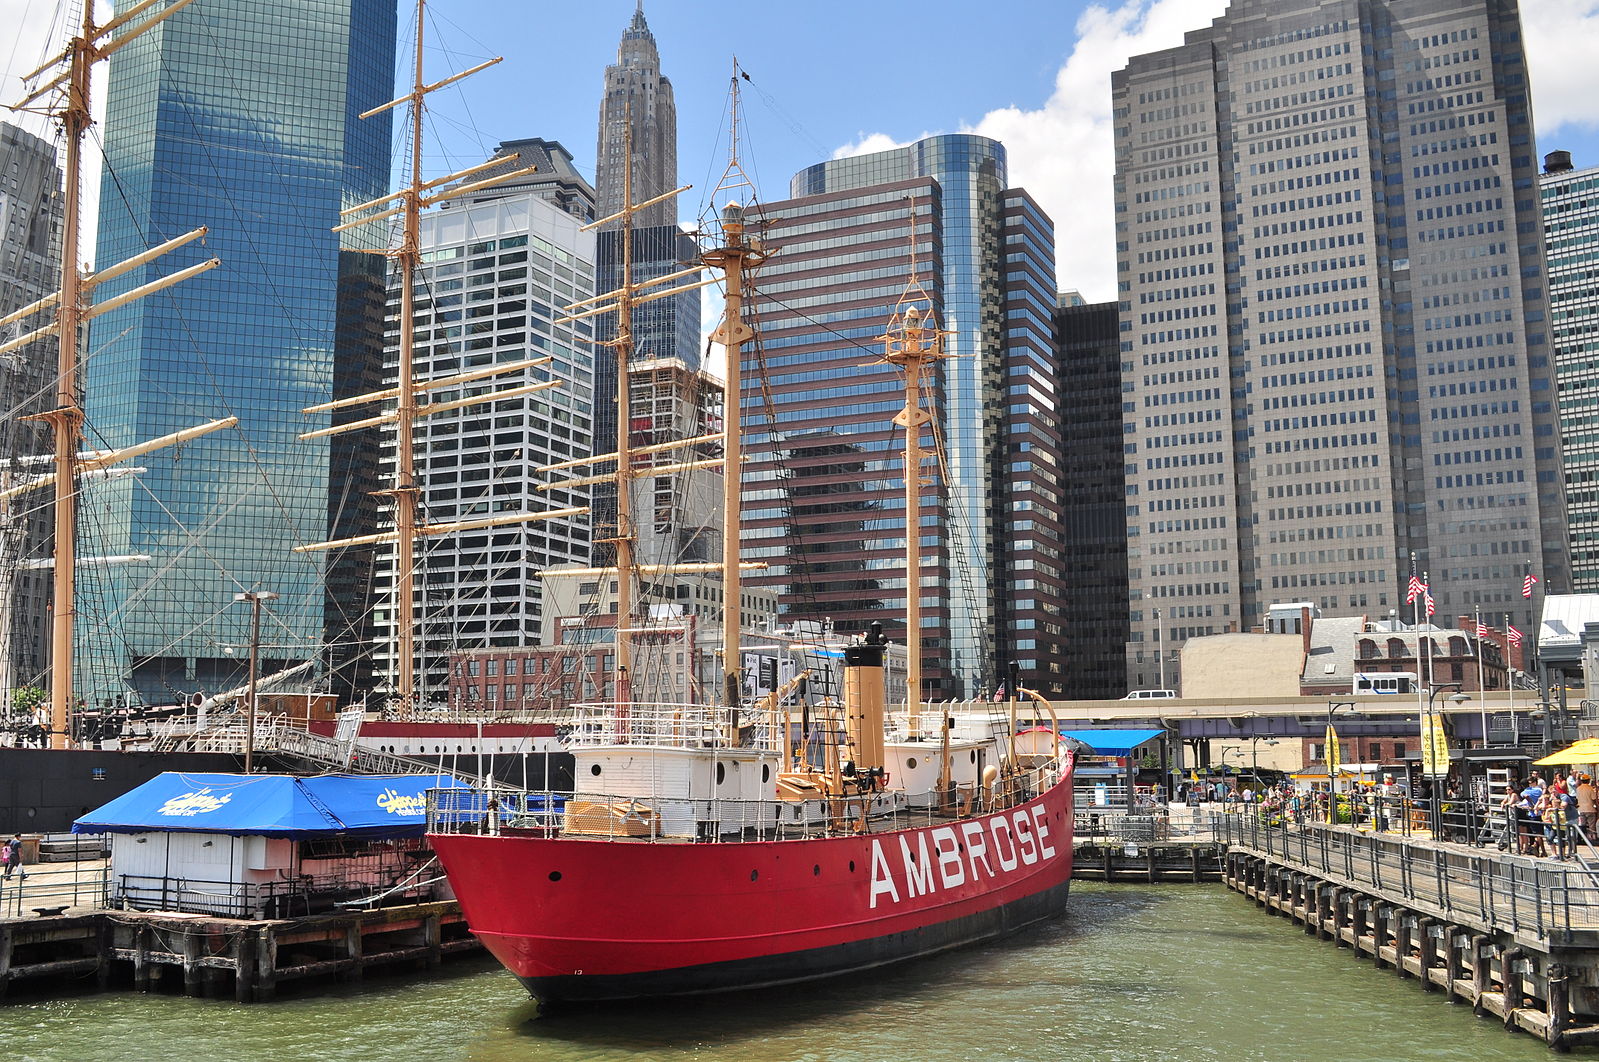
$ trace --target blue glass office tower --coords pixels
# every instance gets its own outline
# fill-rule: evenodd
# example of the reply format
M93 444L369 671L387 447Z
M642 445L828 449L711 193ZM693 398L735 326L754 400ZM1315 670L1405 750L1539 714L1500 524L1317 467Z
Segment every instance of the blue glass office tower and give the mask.
M140 460L147 472L97 485L85 506L83 535L93 553L149 555L150 563L109 568L79 586L81 687L99 699L130 691L148 701L241 683L249 623L233 594L250 588L276 592L262 625L263 670L318 656L327 625L326 560L291 550L348 525L360 498L330 487L330 441L300 441L298 433L326 423L299 410L335 396L335 378L353 389L371 375L355 363L381 355L372 315L352 308L381 295L383 258L359 253L386 232L333 233L341 208L382 195L389 183L391 118L355 116L393 96L396 18L395 0L199 0L112 57L97 261L112 264L197 225L210 225L210 236L96 293L99 300L213 254L224 264L197 279L96 319L86 352L87 445L121 446L215 417L238 416L239 426Z

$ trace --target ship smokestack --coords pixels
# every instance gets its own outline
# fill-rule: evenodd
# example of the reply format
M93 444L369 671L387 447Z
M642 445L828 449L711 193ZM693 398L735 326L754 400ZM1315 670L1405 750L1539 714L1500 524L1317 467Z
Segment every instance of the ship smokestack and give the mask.
M853 751L853 759L857 773L884 765L884 681L883 676L886 642L880 622L873 622L863 642L846 645L844 652L844 692L847 736Z

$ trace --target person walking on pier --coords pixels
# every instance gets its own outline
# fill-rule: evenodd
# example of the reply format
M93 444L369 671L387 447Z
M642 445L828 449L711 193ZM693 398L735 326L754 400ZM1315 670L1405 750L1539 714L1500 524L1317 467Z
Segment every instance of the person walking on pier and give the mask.
M1573 848L1579 839L1592 849L1597 819L1599 821L1599 791L1590 775L1581 774L1574 794L1577 802L1578 824L1578 836L1573 838Z
M9 880L14 871L19 872L20 880L26 880L28 876L27 872L21 869L22 861L22 843L20 835L15 835L0 850L0 854L4 860L4 879Z

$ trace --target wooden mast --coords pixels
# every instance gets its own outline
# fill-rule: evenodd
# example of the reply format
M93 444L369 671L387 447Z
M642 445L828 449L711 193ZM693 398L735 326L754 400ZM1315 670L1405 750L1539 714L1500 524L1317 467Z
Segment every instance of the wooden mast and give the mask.
M910 242L910 276L907 287L884 335L879 338L885 347L884 360L904 372L905 406L892 422L904 428L903 476L905 493L907 698L908 732L913 738L920 734L923 689L921 639L920 573L921 562L920 537L924 455L921 438L924 427L933 420L932 414L922 408L922 381L933 365L945 358L944 335L937 327L930 305L932 301L920 283L915 246L917 215L913 206L909 214ZM942 786L947 790L948 752L943 757ZM941 728L947 748L948 723L941 721ZM925 298L930 306L925 312L919 304Z
M92 122L90 101L91 67L193 1L178 0L131 29L127 28L160 0L142 0L100 28L93 21L93 3L85 1L81 34L71 40L64 52L22 79L29 84L49 70L64 67L62 71L11 108L15 111L31 110L32 104L61 90L65 102L57 109L44 111L61 124L65 141L61 279L60 294L25 309L43 311L52 301L56 308L56 323L6 344L7 351L52 331L58 336L55 408L34 417L51 425L55 474L29 486L53 483L54 528L50 682L50 747L66 748L69 740L71 712L75 706L74 671L75 572L77 564L77 488L83 412L78 400L79 334L84 323L113 306L85 307L84 299L98 281L79 272L78 257L81 217L82 141ZM118 298L116 306L220 264L214 259ZM139 265L155 256L149 252L138 257ZM216 422L210 430L233 423ZM179 245L171 240L164 250ZM97 279L109 279L109 270Z
M401 240L393 255L399 275L401 289L396 396L396 468L394 486L387 492L393 500L396 537L395 595L394 601L397 665L395 698L400 713L407 713L415 706L415 678L414 583L417 489L414 473L413 431L416 415L414 376L414 301L415 273L420 264L419 234L421 205L421 156L423 104L426 88L423 79L423 45L425 0L417 0L412 92L409 97L411 171L409 184L402 195L403 217Z
M397 192L341 211L348 220L332 229L337 233L386 218L401 219L398 246L377 252L394 260L400 288L396 386L357 397L309 407L302 412L323 412L365 402L393 399L393 411L366 419L300 434L302 439L323 437L384 423L395 424L395 473L393 486L375 493L392 497L394 531L297 547L297 553L392 541L396 547L393 611L396 661L392 705L403 716L416 707L415 650L415 548L417 537L465 529L469 525L418 525L417 512L420 489L416 483L413 432L418 417L511 397L557 385L549 382L491 392L461 400L418 406L417 392L528 367L527 361L419 384L414 378L415 276L421 263L420 222L422 209L442 201L534 173L535 167L520 168L466 184L454 183L469 175L516 161L518 156L501 157L424 183L421 164L423 119L426 95L502 61L499 56L432 84L424 82L423 47L426 0L417 0L412 88L409 93L360 114L362 119L408 104L411 162L409 183ZM471 526L490 526L570 515L573 510L518 514L489 522L471 522ZM400 205L373 213L376 208L396 200Z
M616 550L617 582L617 625L615 635L616 667L613 676L613 699L623 705L631 703L633 589L637 578L636 531L632 515L633 458L631 448L631 383L629 375L634 346L632 330L634 295L632 280L634 212L632 182L633 139L630 101L624 109L623 207L620 213L622 250L620 286L616 298L616 334L611 343L615 356L617 384L616 466L615 471L616 521L612 540Z
M69 77L66 106L60 117L66 141L63 210L63 259L58 320L57 407L42 416L53 428L56 477L54 488L54 569L52 574L51 703L50 746L57 749L67 747L70 731L70 714L75 706L73 639L75 612L77 454L81 443L83 414L78 402L78 341L82 320L82 294L78 264L81 180L81 143L90 123L90 70L92 63L93 3L85 1L83 33L69 44Z
M742 587L740 558L742 441L741 434L741 346L755 334L744 318L746 273L765 260L766 254L748 237L743 204L729 201L721 213L723 246L702 253L705 265L722 270L725 276L724 309L722 321L709 337L725 347L724 422L723 634L723 673L721 704L736 709L741 704L741 607ZM736 58L731 83L730 160L717 192L741 184L753 188L738 159L738 130L739 72Z

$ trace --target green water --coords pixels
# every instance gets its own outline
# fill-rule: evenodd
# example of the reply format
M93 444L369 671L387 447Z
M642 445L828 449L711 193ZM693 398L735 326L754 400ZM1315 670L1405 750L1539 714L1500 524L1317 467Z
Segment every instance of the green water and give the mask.
M1025 938L949 955L902 969L804 987L645 1006L617 1007L538 1018L520 985L488 960L457 962L432 979L375 978L362 985L311 991L266 1006L116 992L44 1002L18 998L2 1005L5 1055L28 1060L205 1060L475 1062L677 1059L788 1062L932 1062L967 1060L1149 1062L1398 1062L1402 1060L1548 1060L1552 1054L1532 1037L1512 1033L1340 949L1321 943L1218 886L1105 886L1079 882L1066 918Z

